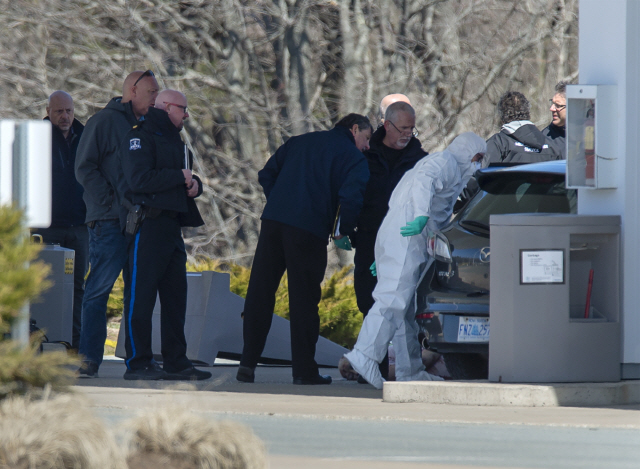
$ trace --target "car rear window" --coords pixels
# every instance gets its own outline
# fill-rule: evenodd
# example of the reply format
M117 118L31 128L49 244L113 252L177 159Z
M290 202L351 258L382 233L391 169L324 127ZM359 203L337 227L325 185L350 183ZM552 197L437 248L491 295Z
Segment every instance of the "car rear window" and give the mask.
M545 175L524 175L518 178L511 175L508 179L495 178L468 203L458 220L462 226L472 231L489 232L489 215L496 214L529 213L577 213L577 191L566 189L564 179L560 179L554 175Z

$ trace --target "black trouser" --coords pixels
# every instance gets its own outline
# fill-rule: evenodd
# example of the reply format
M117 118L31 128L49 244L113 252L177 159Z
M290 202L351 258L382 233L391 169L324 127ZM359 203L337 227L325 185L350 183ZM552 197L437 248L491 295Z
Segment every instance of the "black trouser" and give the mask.
M321 298L321 283L324 277L327 261L327 242L305 230L269 220L262 220L261 229L252 267L244 308L244 318L243 331L244 345L240 365L252 368L256 366L263 351L271 325L275 303L275 295L285 270L288 275L291 347L292 357L292 373L294 378L312 378L318 375L318 366L315 360L315 353L319 332L318 304Z
M82 304L84 295L85 279L89 264L89 234L87 226L83 224L78 226L68 227L53 227L45 229L33 229L32 232L41 235L45 244L58 244L62 247L75 250L74 263L74 287L72 337L72 348L79 349L81 328L82 310Z
M365 318L374 303L372 295L378 280L371 273L370 268L375 260L375 244L377 232L361 230L357 232L357 242L354 259L354 287L358 308ZM379 366L380 372L385 379L388 379L389 358L387 353Z
M125 297L130 304L124 321L127 335L125 346L127 359L126 364L129 369L140 369L148 365L153 360L152 345L152 316L157 294L161 304L161 349L164 369L169 372L179 372L192 365L186 356L186 341L184 331L187 297L186 254L180 226L177 219L161 215L156 218L146 218L129 245L130 291Z

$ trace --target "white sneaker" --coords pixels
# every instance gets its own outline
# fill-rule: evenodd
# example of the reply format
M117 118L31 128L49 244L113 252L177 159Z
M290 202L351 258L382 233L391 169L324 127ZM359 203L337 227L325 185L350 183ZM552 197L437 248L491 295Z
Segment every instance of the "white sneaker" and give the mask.
M382 389L385 381L382 376L379 369L379 364L373 360L367 357L361 352L357 350L354 350L344 355L344 356L350 363L353 369L363 378L377 389Z

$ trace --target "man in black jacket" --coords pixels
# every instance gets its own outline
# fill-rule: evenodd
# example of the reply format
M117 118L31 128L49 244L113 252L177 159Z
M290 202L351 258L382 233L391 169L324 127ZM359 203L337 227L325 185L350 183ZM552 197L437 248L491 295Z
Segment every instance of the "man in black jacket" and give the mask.
M174 90L164 90L158 94L154 109L150 109L144 121L134 127L125 137L120 154L125 181L123 199L126 215L123 228L130 238L128 263L131 279L125 298L129 299L129 307L123 320L126 330L126 380L201 380L211 377L211 373L195 369L186 355L187 346L184 331L187 301L186 254L181 226L200 226L204 224L193 199L202 193L202 184L191 172L192 156L180 136L184 120L188 118L187 100L184 94ZM161 303L161 347L164 370L153 360L152 345L152 316L157 294Z
M370 148L364 151L370 174L364 197L363 206L357 225L357 233L354 240L355 254L354 286L359 309L365 317L373 303L372 293L376 283L376 277L371 275L370 268L375 259L374 252L375 241L378 230L387 212L389 200L394 189L406 171L410 169L423 157L429 153L422 149L420 141L415 137L415 110L406 102L399 101L393 103L386 108L384 125L378 128L370 140Z
M254 382L254 370L263 351L271 324L275 302L275 294L285 270L288 274L293 384L311 385L331 383L331 377L319 375L315 354L319 331L318 305L321 298L321 286L327 263L327 244L329 236L339 231L336 241L338 247L350 249L348 238L353 234L362 205L363 194L369 174L365 158L360 151L367 148L372 128L367 118L357 114L350 114L337 123L333 130L309 133L291 138L277 150L258 174L267 202L261 218L262 222L245 302L243 331L244 347L236 379L245 382Z
M550 145L551 141L530 121L530 103L522 93L510 91L501 96L498 106L502 127L500 132L487 139L487 154L489 158L490 164L500 163L505 164L519 164L562 159L562 155L554 146Z
M86 208L83 199L83 188L75 178L74 169L78 144L85 127L74 116L74 105L72 97L64 91L56 91L49 96L46 111L48 116L44 118L52 123L52 201L51 224L49 228L35 228L30 231L41 235L45 244L56 244L75 251L74 270L74 295L72 337L71 348L78 350L80 341L82 304L84 293L84 281L89 262L89 235L85 222Z
M120 204L117 188L122 178L122 171L118 156L121 144L126 134L148 111L154 105L158 90L158 85L152 70L131 72L124 81L123 96L114 98L104 108L89 119L78 147L75 170L76 177L84 189L84 198L87 208L86 222L89 227L90 272L87 281L82 307L82 326L79 352L84 361L79 371L79 377L97 377L98 369L102 361L106 336L106 311L109 294L117 278L125 266L127 257L127 242L120 228ZM129 277L123 274L126 286Z
M541 132L551 141L551 145L555 147L556 151L562 154L562 159L566 159L566 145L565 141L566 117L566 90L567 82L561 80L555 87L555 93L552 99L550 99L550 110L552 114L552 122Z

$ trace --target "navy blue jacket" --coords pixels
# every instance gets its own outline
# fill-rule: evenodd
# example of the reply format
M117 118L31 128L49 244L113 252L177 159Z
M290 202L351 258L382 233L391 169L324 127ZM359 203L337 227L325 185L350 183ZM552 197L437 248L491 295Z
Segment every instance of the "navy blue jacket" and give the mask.
M51 227L67 227L83 225L85 221L86 207L83 198L83 188L77 180L74 171L77 148L85 126L74 118L72 125L73 134L69 143L60 129L52 125L52 202ZM44 120L50 120L46 116Z
M123 140L120 155L124 179L118 183L118 191L121 197L136 205L177 212L180 225L196 227L204 224L193 198L187 196L183 172L186 154L189 160L189 167L192 167L193 157L180 137L180 131L171 121L166 111L151 107L143 120L128 132ZM126 207L123 207L120 219L123 226L126 219ZM202 182L197 178L199 186L197 197L202 194Z
M320 238L327 239L332 233L339 206L340 206L340 233L344 235L352 235L362 206L364 192L369 175L366 159L355 145L354 137L348 128L340 126L328 131L312 132L291 138L277 150L258 174L260 183L268 200L261 218L276 221L305 230Z
M364 152L367 159L370 176L366 189L363 208L358 221L358 232L363 231L377 233L380 226L388 210L388 204L392 193L399 181L408 170L413 168L416 163L428 153L422 149L420 141L413 136L407 145L400 153L400 158L391 167L385 156L385 150L383 142L386 134L384 127L379 127L373 135L370 141L370 149Z

